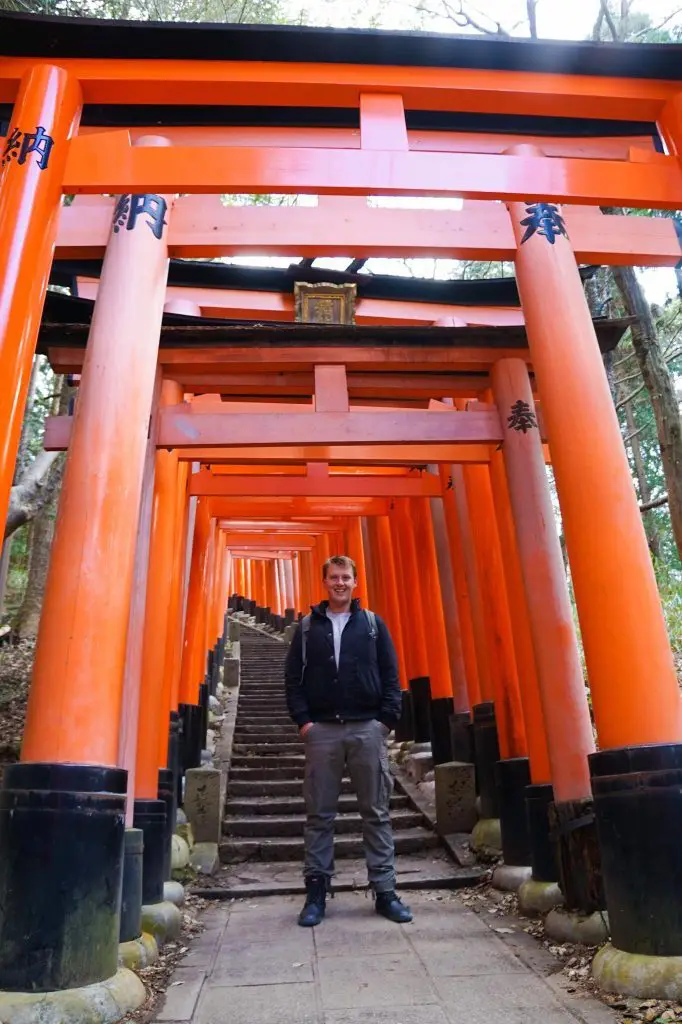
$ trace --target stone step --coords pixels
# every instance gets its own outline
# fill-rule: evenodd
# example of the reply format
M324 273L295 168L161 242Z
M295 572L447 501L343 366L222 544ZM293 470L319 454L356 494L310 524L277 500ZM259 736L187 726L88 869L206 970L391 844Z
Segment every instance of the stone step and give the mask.
M299 729L290 722L289 724L275 725L268 731L257 730L243 725L237 725L233 738L233 742L241 744L254 744L267 745L273 743L295 743L300 742Z
M249 780L264 781L277 779L286 780L298 780L299 787L304 776L303 758L300 758L300 766L281 766L276 760L265 765L261 764L255 765L251 764L239 765L230 768L229 776L230 780ZM244 759L248 762L255 759Z
M305 815L305 802L302 796L300 783L291 784L290 794L273 796L267 793L245 796L241 795L242 791L238 790L234 796L229 796L226 803L226 815L248 817L263 815ZM354 793L348 793L341 796L339 802L339 811L343 813L357 812L357 798ZM394 794L391 798L390 805L392 810L407 808L409 804L408 796Z
M278 862L285 861L302 861L304 854L303 837L290 837L275 839L234 837L222 841L218 846L221 863L237 863L250 860ZM439 839L435 834L424 828L413 828L398 831L395 835L395 846L397 854L415 853L427 849L436 849L439 845ZM335 857L340 859L353 857L358 858L364 854L362 836L346 835L335 836L334 847Z
M223 835L233 837L263 837L274 838L302 836L304 831L305 815L256 815L248 817L229 817L224 820L222 829ZM396 834L402 830L421 827L423 823L422 815L409 809L397 809L391 816L392 826ZM335 821L335 834L362 834L362 819L359 813L350 812L338 815Z
M253 899L267 896L304 895L305 889L300 864L282 862L277 865L252 861L243 869L238 864L222 865L211 879L200 878L192 889L193 894L204 898L224 900L229 899ZM396 889L401 890L435 890L454 889L478 884L486 877L486 868L478 865L466 869L455 865L443 850L430 849L420 853L399 855L396 859ZM332 883L334 892L348 892L364 889L367 885L367 870L364 858L356 859L348 858L338 862Z
M303 754L305 749L303 741L295 741L295 742L239 743L233 745L233 759L247 756L268 757L278 757L281 755L292 755Z
M297 730L291 731L283 729L269 734L253 733L239 733L234 736L233 743L242 748L247 748L258 753L270 753L267 748L275 746L279 748L293 746L298 750L283 749L283 753L300 751L304 749L302 740Z
M282 726L290 726L297 729L288 714L271 714L267 712L259 712L255 714L237 711L236 728L237 730L249 727L251 731L269 731L270 727L279 728Z
M293 771L303 771L304 765L304 755L290 754L274 755L270 757L263 755L239 754L233 754L232 763L235 769L261 769L266 770L271 769L273 765L283 768L287 768Z
M231 770L227 787L228 796L237 800L256 798L300 798L302 790L302 778L278 778L270 777L266 778L250 777L236 777ZM352 794L353 790L350 780L346 779L342 783L342 794Z

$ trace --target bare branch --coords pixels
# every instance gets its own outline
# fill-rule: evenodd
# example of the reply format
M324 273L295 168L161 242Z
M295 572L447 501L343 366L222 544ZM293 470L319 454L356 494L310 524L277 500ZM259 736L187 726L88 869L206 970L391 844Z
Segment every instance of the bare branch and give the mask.
M618 31L611 12L609 8L609 0L600 0L601 11L611 33L613 41L619 41Z
M616 403L616 409L620 409L628 403L645 389L646 385L644 383L639 387L637 388L621 400Z
M30 520L40 511L51 497L61 478L61 472L52 472L55 463L61 453L41 451L25 471L10 492L9 508L4 530L5 539Z
M660 23L655 26L649 26L642 29L632 35L631 40L632 41L636 40L651 32L657 32L663 28L674 18L681 14L682 14L682 8L677 8L677 9L664 18Z
M526 0L527 18L528 19L529 33L531 38L538 38L537 23L537 5L540 0Z
M668 495L666 494L662 496L640 505L639 510L643 513L662 506L668 504Z
M643 426L632 432L626 436L623 440L626 445L634 439L643 433L648 429L654 425L655 421L652 415L646 422Z

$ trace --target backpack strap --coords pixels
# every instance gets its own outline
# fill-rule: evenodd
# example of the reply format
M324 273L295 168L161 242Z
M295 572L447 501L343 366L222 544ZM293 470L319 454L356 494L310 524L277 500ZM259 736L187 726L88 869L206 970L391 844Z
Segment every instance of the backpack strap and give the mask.
M373 611L365 609L364 613L366 618L369 629L370 638L376 641L378 637L378 632L376 616Z
M310 629L311 619L311 614L306 614L301 621L301 625L302 661L302 671L301 678L302 680L306 669L307 661L307 635Z

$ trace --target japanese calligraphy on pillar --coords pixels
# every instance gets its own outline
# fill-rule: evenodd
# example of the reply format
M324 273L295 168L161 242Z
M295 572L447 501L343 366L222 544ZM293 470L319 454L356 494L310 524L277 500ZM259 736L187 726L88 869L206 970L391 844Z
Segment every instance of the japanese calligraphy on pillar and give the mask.
M564 220L560 213L556 204L540 203L526 205L527 217L521 220L520 225L526 228L520 244L523 244L536 233L546 238L551 245L555 245L555 239L560 235L568 238Z
M113 230L116 234L123 228L129 231L134 230L140 217L144 216L143 223L147 225L157 239L161 239L166 222L167 204L163 197L155 194L123 194L118 199L114 211Z
M509 428L518 431L525 433L532 429L538 429L538 424L535 414L527 402L518 399L511 407L511 413L507 421Z
M14 161L19 165L24 165L30 156L33 156L38 167L41 171L47 168L54 143L53 139L42 126L37 126L33 132L27 132L17 127L11 128L7 135L2 153L1 165L4 166Z

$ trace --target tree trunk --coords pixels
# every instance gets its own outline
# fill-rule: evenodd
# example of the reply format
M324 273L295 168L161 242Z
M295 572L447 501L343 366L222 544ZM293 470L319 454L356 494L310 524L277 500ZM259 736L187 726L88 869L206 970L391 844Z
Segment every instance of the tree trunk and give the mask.
M27 582L21 605L17 614L14 632L19 639L34 638L37 634L55 525L54 516L57 495L53 492L52 500L47 503L34 518L32 523L30 555Z
M7 583L11 551L12 541L9 537L2 545L0 552L0 621L4 612Z
M623 408L628 431L630 438L628 442L632 452L636 478L638 483L640 505L647 505L651 499L651 494L643 460L639 436L636 436L637 425L630 402L625 402ZM649 511L642 515L650 551L654 557L660 558L660 546L661 542L655 520Z
M637 318L637 322L631 326L632 342L638 364L652 404L668 495L668 505L673 533L679 554L682 559L682 426L673 379L663 357L652 315L634 270L630 267L613 267L612 272L628 314Z

